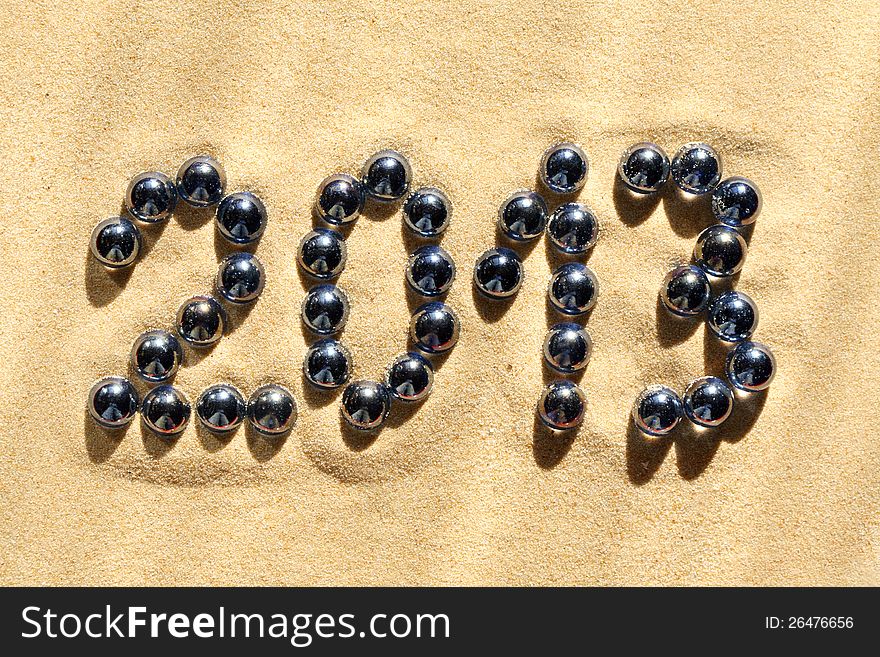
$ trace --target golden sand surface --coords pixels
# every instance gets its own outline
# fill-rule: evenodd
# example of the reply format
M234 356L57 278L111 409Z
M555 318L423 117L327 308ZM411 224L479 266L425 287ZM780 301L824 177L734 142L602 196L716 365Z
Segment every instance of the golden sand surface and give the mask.
M874 173L880 156L880 4L868 0L827 3L774 2L580 1L445 2L107 1L11 3L0 10L0 266L3 294L0 335L0 581L4 584L761 584L879 584L880 578L877 304L880 200ZM352 171L381 146L399 148L412 159L415 185L440 185L454 201L454 217L442 244L460 265L449 299L464 323L461 341L437 371L434 393L420 408L394 414L378 438L366 441L340 425L338 398L306 390L300 371L307 340L298 318L305 285L294 261L297 242L312 223L310 207L318 181L334 171ZM251 310L233 316L232 329L212 351L188 355L176 382L192 401L207 384L228 380L247 393L268 380L290 386L300 407L296 429L277 446L241 431L226 444L190 425L175 444L165 445L135 422L118 442L94 427L85 414L85 397L94 379L127 372L130 344L147 327L170 327L181 300L210 290L225 245L215 237L212 213L182 209L165 225L144 228L147 251L130 271L110 276L88 256L88 235L99 220L118 213L127 180L142 169L174 172L187 157L204 151L218 157L226 168L230 190L252 189L269 207L269 226L256 251L267 269L267 289ZM676 440L646 444L632 429L628 413L635 394L647 383L664 382L680 390L695 376L720 373L724 352L699 323L673 323L656 305L663 273L689 256L695 237L711 221L705 200L687 204L668 189L656 202L636 204L614 184L617 159L626 145L654 140L671 153L684 141L707 140L723 154L727 174L748 175L760 185L765 201L737 287L757 299L761 315L756 338L773 346L780 368L770 392L738 407L714 439L681 433ZM496 207L511 190L533 186L542 150L560 138L579 142L591 158L590 178L580 197L601 217L602 235L588 262L601 280L601 297L587 324L596 346L582 383L590 400L586 420L573 439L554 438L535 423L535 403L546 378L540 349L549 321L544 288L556 258L542 241L525 251L526 281L512 305L499 308L474 297L469 274L475 257L496 242ZM376 378L404 347L411 306L401 270L415 242L403 229L399 209L371 207L350 232L348 265L340 279L354 305L343 339L353 352L357 377Z

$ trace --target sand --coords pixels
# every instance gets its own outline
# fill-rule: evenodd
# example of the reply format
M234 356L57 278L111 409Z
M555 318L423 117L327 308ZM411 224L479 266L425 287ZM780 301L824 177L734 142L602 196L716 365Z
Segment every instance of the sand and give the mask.
M879 198L872 172L880 150L880 4L853 0L804 9L802 3L646 2L241 2L84 2L74 11L46 1L7 6L0 14L0 195L4 313L0 314L0 581L4 584L517 584L880 584L880 445L876 434ZM338 398L307 391L299 371L306 344L297 313L305 289L293 258L320 178L335 171L354 171L378 147L398 147L412 159L416 184L444 187L456 206L444 245L460 265L449 299L464 323L461 341L438 370L434 393L419 409L395 415L377 438L365 441L339 425ZM225 246L216 239L211 212L181 211L165 225L146 229L147 253L130 272L110 276L89 258L87 242L94 223L118 212L128 177L147 168L173 173L185 158L208 151L225 163L231 189L252 189L265 199L271 222L256 251L268 270L267 289L251 311L234 315L230 333L208 354L190 354L176 382L192 400L210 383L225 379L248 392L270 380L290 386L301 409L294 433L275 446L241 431L225 444L191 426L169 447L134 423L119 441L96 429L84 413L86 391L101 375L126 374L129 345L147 327L169 327L180 301L209 290ZM682 432L675 440L646 444L630 428L629 405L645 383L664 382L681 390L695 376L721 373L722 351L700 323L677 325L657 310L657 289L666 269L689 256L696 234L710 222L705 202L687 203L668 192L655 203L634 204L615 187L615 165L623 147L646 138L673 152L683 141L706 140L722 151L727 173L749 176L761 185L765 208L750 237L751 252L736 286L758 300L761 316L757 338L774 347L780 370L770 392L742 405L714 439ZM476 255L494 244L496 207L511 189L533 186L540 153L558 138L580 142L592 160L590 178L580 197L600 215L603 235L588 261L601 280L601 298L588 323L596 349L582 382L591 403L583 426L572 439L553 438L535 424L534 405L545 380L539 350L549 321L544 288L555 259L542 242L526 251L526 284L509 308L493 307L473 297L469 274ZM354 354L358 377L377 377L404 345L410 307L401 272L414 243L403 231L399 210L370 208L349 234L349 264L340 280L354 302L344 340Z

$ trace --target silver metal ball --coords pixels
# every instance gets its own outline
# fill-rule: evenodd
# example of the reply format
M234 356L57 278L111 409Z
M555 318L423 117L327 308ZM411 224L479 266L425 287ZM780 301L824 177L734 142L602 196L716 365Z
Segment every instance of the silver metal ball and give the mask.
M134 223L123 217L112 217L102 221L95 226L90 239L90 249L93 256L104 266L115 269L128 266L135 262L141 250L142 240L140 231Z
M548 209L545 201L537 192L529 190L519 190L509 195L499 208L498 217L498 225L501 231L509 238L516 241L530 241L540 237L546 226L548 215Z
M438 302L429 302L416 309L412 316L410 324L410 336L416 348L421 351L430 354L437 354L446 352L453 348L458 340L460 332L460 322L454 310L448 305Z
M752 341L747 341L738 344L728 355L726 362L726 371L729 382L736 388L745 392L755 392L763 390L769 387L776 373L776 360L771 350L764 344Z
M191 298L182 304L178 311L176 319L177 331L182 338L194 347L210 347L220 340L224 332L227 319L225 310L215 298L205 295L199 295Z
M632 408L632 416L635 426L644 433L650 436L663 436L669 434L678 424L684 413L683 404L678 394L667 386L661 385L652 385L645 388L637 397Z
M305 272L316 278L323 279L329 279L338 276L345 267L347 256L347 247L344 237L336 231L322 228L317 228L308 232L300 242L297 258L298 262Z
M539 400L537 410L540 420L548 427L557 431L566 431L574 428L581 424L585 413L587 400L585 394L581 388L573 382L565 380L557 380L552 382L545 387Z
M301 314L303 322L309 330L320 335L330 335L340 332L344 327L348 319L350 311L350 304L348 296L342 288L329 284L323 284L312 287L308 292L302 303Z
M256 256L247 252L238 252L229 255L221 261L216 281L216 287L219 294L229 302L237 304L245 304L255 301L263 291L265 284L265 272L262 264Z
M147 223L156 223L165 220L174 212L178 199L178 194L175 186L168 176L160 172L151 171L138 174L130 180L126 193L125 202L127 210L135 219Z
M708 306L711 296L712 289L706 273L698 267L693 265L683 265L675 268L666 274L659 292L661 300L666 309L676 315L684 317L692 317L701 314Z
M144 332L136 339L131 351L131 360L133 368L140 378L151 383L160 383L170 381L176 374L184 358L183 348L177 338L170 332L160 329L155 329Z
M424 187L413 192L407 199L402 208L403 218L406 226L417 235L424 238L435 238L442 234L448 227L451 220L452 210L452 205L445 192L433 187Z
M409 258L406 265L405 276L410 288L422 296L429 297L439 296L447 292L454 282L456 271L455 263L449 254L439 246L433 245L426 245L418 248Z
M710 428L719 426L728 418L732 411L734 403L734 397L732 391L721 379L711 376L705 376L692 381L686 389L682 399L684 412L690 421L700 426Z
M334 389L343 385L349 380L352 368L352 359L349 350L341 343L333 339L323 339L316 342L307 349L303 366L304 375L308 382L320 389Z
M196 403L196 413L202 425L210 432L221 434L231 432L241 425L247 413L247 405L240 391L230 384L221 383L210 386L202 392Z
M226 174L221 164L215 159L206 155L200 155L191 158L183 163L177 173L176 184L178 194L182 200L194 207L208 207L218 204L224 196L226 185Z
M562 264L553 274L548 289L549 300L558 311L568 315L576 315L585 313L591 309L597 302L599 290L598 280L594 272L584 264L576 262Z
M360 215L363 210L365 201L365 191L361 182L349 174L339 173L325 178L320 184L316 193L315 204L315 213L321 219L333 225L342 225L354 222Z
M758 321L758 309L754 301L747 294L737 291L730 291L720 295L710 303L707 320L710 330L722 341L732 343L744 341L751 337L757 327Z
M548 332L545 339L543 351L545 360L550 367L561 373L573 373L586 367L590 359L593 347L591 338L587 330L580 324L565 322L553 325Z
M391 393L395 398L405 402L421 401L429 395L432 389L434 378L434 370L432 365L425 357L413 352L408 352L400 355L395 358L387 369L385 381Z
M670 161L663 149L651 142L641 142L631 146L624 151L620 159L618 167L618 175L626 187L639 194L647 194L659 191L667 181L670 173Z
M587 180L589 166L587 157L583 150L575 144L566 142L557 144L547 149L542 157L540 168L540 176L543 183L549 190L558 194L571 194L581 189Z
M718 277L729 277L739 272L743 267L748 250L746 240L734 229L721 223L709 227L702 231L697 239L693 254L695 263L710 275Z
M477 290L486 296L493 299L507 299L515 295L520 289L524 276L524 266L519 256L513 250L502 247L496 247L488 250L477 259L474 269L474 282Z
M731 177L721 182L712 194L712 211L717 221L735 228L739 228L755 222L762 208L762 196L759 189L755 183L745 177Z
M285 388L276 384L268 384L255 389L248 401L248 419L254 430L267 436L277 436L285 433L293 427L297 418L297 406L292 394Z
M345 389L342 396L341 411L344 419L354 429L365 431L376 430L384 424L390 410L391 402L391 395L387 386L383 383L362 380L350 383Z
M264 204L260 198L251 192L235 192L224 197L218 206L215 218L217 228L222 237L236 245L250 244L258 240L264 232L268 221L268 214Z
M720 156L712 147L704 143L692 142L683 145L673 157L670 171L673 179L680 189L688 193L698 195L708 193L715 189L721 179L722 171L722 162Z
M572 255L586 253L595 245L599 237L599 222L595 214L585 205L581 203L572 202L561 205L552 214L547 225L547 236L553 246L561 252Z
M171 439L185 429L191 416L191 407L183 392L171 385L161 385L152 389L144 396L141 407L142 422L161 438Z
M88 411L90 415L97 424L108 429L117 429L127 426L134 418L137 413L139 404L139 396L134 386L128 379L118 376L108 376L97 381L90 390L88 397Z
M412 171L409 163L405 156L394 150L386 149L376 153L370 157L364 165L362 172L362 183L367 194L372 198L381 202L390 202L402 198L408 191L412 177Z

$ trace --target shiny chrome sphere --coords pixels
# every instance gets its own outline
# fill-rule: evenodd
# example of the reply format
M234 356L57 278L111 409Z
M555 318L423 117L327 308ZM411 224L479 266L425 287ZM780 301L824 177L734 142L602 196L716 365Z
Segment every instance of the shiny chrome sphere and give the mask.
M645 388L637 397L632 409L633 422L638 429L649 436L663 436L669 434L678 424L684 413L683 404L678 394L667 386L661 385L652 385Z
M226 312L218 301L212 297L204 295L199 295L191 298L182 304L178 311L176 321L178 332L183 339L194 347L210 347L220 340L224 332L227 319Z
M224 196L226 185L226 176L222 165L212 157L205 155L200 155L191 158L183 163L177 173L176 184L178 194L182 200L194 207L210 207L218 204Z
M732 391L721 379L711 376L705 376L697 379L690 383L685 391L683 398L683 406L685 414L694 424L710 428L719 426L728 418L733 409L734 399Z
M261 199L251 192L235 192L224 197L218 206L215 218L217 228L222 237L233 244L240 245L253 243L259 239L265 230L268 219L267 211Z
M170 332L160 329L145 331L136 340L131 351L131 360L133 368L140 378L151 383L160 383L169 381L175 376L184 357L182 346L176 337Z
M755 222L762 208L762 196L756 184L744 177L732 177L722 181L712 194L712 211L717 221L735 228L739 228Z
M683 265L675 268L666 274L659 292L661 300L666 309L676 315L684 317L692 317L700 314L707 308L712 292L710 283L705 272L697 266L691 265Z
M447 228L451 220L452 208L451 202L444 192L434 187L425 187L417 190L408 197L403 206L403 218L406 226L417 235L424 238L434 238L440 236Z
M587 330L579 324L565 322L556 324L549 330L545 339L543 352L545 360L550 367L562 373L572 373L587 367L592 351L592 340Z
M552 382L545 387L539 400L537 411L540 419L545 425L554 430L563 431L572 429L581 424L585 413L587 400L585 394L581 388L573 382L565 380L558 380Z
M477 259L474 269L474 282L478 291L491 299L507 299L515 295L520 289L524 276L524 266L519 256L513 250L502 247L496 247L488 250Z
M721 341L733 343L744 341L751 337L757 327L758 321L758 310L754 301L747 294L737 291L730 291L720 295L711 302L708 313L707 320L710 329Z
M562 313L569 315L576 315L585 313L595 306L598 297L599 287L598 280L592 270L587 266L577 262L570 262L562 265L554 272L551 278L548 290L549 300L556 309Z
M316 342L307 349L303 366L304 375L308 382L320 389L334 389L343 385L349 380L352 367L352 361L350 352L344 345L333 339L323 339Z
M509 238L516 241L529 241L539 238L545 229L548 216L548 209L545 201L538 193L530 190L521 190L512 193L502 204L498 213L498 225L501 231Z
M682 146L672 159L671 168L671 176L680 189L688 193L699 195L713 191L720 181L722 173L722 162L719 154L708 144L692 142Z
M174 212L178 199L177 190L168 176L160 172L153 171L141 173L132 178L126 191L125 204L128 211L135 219L147 223L156 223L165 220Z
M372 198L381 202L389 202L397 200L403 197L409 189L412 177L411 167L406 157L396 151L387 149L378 152L371 156L364 165L362 172L362 180L366 193Z
M229 302L237 304L243 304L255 301L263 291L265 283L265 272L262 264L256 256L247 252L239 252L228 255L220 264L216 282L216 287L219 294Z
M383 383L362 380L350 383L345 389L342 396L341 412L346 422L355 429L365 431L378 429L385 421L391 408L391 395L387 386Z
M595 245L599 237L599 221L593 212L584 204L572 202L561 205L552 214L547 225L547 236L553 246L561 252L571 255L586 253Z
M350 311L350 303L347 295L342 288L329 284L323 284L312 287L308 292L302 303L301 314L303 322L309 330L320 335L330 335L340 332L344 327L348 319Z
M339 173L329 176L321 182L316 193L315 204L315 213L322 220L334 225L342 225L354 222L360 215L363 210L365 201L365 191L362 183L351 175Z
M347 257L347 247L344 237L339 233L333 230L318 228L310 231L304 236L300 243L297 258L299 265L311 276L321 279L328 279L338 276L344 268Z
M247 413L247 405L241 393L233 385L222 383L213 385L204 390L197 400L196 407L197 415L201 423L208 431L221 434L235 430L241 425Z
M408 259L405 274L407 282L412 290L421 295L427 297L439 296L447 292L453 283L456 275L456 269L454 261L446 251L437 245L425 245L417 249Z
M586 182L589 166L587 156L580 147L572 143L559 143L547 149L543 155L540 166L540 176L543 183L549 190L558 194L571 194L581 189Z
M632 191L642 195L659 191L667 181L670 173L670 161L666 153L658 145L648 142L641 142L631 146L623 152L618 165L618 174L624 185Z
M410 326L410 336L416 349L429 354L436 354L448 351L454 347L458 340L460 332L460 323L456 314L450 306L439 302L431 302L418 307L412 315Z
M142 419L144 424L161 438L170 439L183 431L189 422L192 408L183 392L171 385L161 385L152 389L144 396L141 408Z
M277 436L285 433L293 427L297 418L297 406L292 394L282 386L275 384L267 384L256 389L248 400L247 407L248 419L254 430L267 436Z
M430 362L418 353L408 352L395 358L387 369L386 376L386 383L392 395L397 399L407 402L421 401L430 394L434 379L434 369Z
M112 217L102 221L96 225L91 235L90 248L92 255L104 266L115 269L128 266L135 262L141 250L142 240L140 231L134 223L123 217Z
M697 239L693 254L695 263L710 275L718 277L728 277L737 273L742 269L748 250L746 240L734 229L721 223L709 227L702 231Z
M138 410L139 400L138 394L132 383L128 379L118 376L111 376L100 379L92 386L88 398L88 412L95 422L106 429L117 429L127 426L134 418Z
M764 344L752 341L747 341L738 344L728 355L726 362L726 371L728 379L735 388L747 392L755 392L763 390L769 387L776 373L776 360L771 350Z

